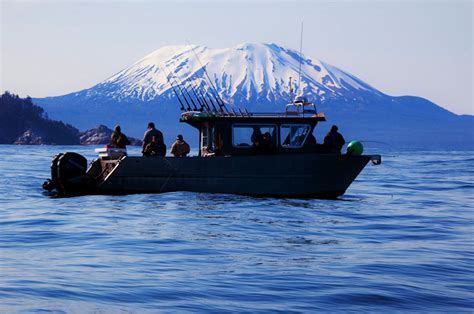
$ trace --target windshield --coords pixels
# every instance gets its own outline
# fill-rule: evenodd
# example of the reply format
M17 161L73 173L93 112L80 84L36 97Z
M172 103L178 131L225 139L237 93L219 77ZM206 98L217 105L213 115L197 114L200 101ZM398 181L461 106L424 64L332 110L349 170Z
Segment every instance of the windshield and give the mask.
M297 148L302 147L305 141L310 130L310 125L282 125L280 131L280 138L281 146L289 148Z

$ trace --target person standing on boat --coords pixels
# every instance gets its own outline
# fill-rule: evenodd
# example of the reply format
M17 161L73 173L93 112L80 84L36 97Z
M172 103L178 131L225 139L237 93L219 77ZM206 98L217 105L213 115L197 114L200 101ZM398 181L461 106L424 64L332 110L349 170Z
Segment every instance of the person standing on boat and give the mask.
M171 154L175 156L176 157L186 157L187 153L188 155L190 151L190 149L189 145L185 142L182 135L180 133L177 137L176 141L173 144L171 148Z
M147 127L147 131L145 132L143 140L142 153L145 154L145 149L147 145L148 144L152 142L154 136L156 139L157 145L161 146L160 151L162 153L158 154L164 156L166 153L166 146L164 143L163 135L161 131L157 130L153 122L149 122Z
M336 125L332 125L332 126L329 133L328 133L324 139L324 145L328 150L330 152L337 153L341 153L342 148L345 143L345 140L343 136L338 132L338 128Z
M118 125L116 125L114 131L111 136L111 146L114 148L121 148L125 149L127 147L125 146L130 144L130 142L126 136L126 135L121 132L121 127Z

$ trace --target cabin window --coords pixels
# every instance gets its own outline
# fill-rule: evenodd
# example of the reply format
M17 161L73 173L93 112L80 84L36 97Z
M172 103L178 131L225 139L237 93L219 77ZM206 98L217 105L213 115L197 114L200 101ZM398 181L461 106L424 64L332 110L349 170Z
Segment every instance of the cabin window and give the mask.
M208 126L203 126L201 129L201 147L205 147L203 146L209 147L212 145L211 140L211 135L212 129L207 127Z
M297 148L302 147L311 129L309 125L282 125L280 129L280 142L282 147L287 148Z
M276 125L247 125L233 125L233 146L240 148L248 148L252 147L267 133L269 134L274 144L275 143L276 135Z
M207 127L202 127L201 130L201 147L202 147L206 146L208 137L207 134Z

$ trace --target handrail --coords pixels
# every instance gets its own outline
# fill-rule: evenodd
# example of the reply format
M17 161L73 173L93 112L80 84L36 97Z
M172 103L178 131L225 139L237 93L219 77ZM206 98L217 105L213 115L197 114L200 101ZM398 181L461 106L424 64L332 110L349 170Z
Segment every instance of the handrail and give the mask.
M300 111L290 111L286 110L285 112L252 112L244 111L234 112L230 111L231 114L227 113L222 113L214 112L210 113L204 112L195 112L191 111L185 112L181 114L181 120L185 120L203 118L214 118L212 117L221 118L261 118L265 117L272 118L282 118L286 117L307 118L324 118L324 113L318 113L315 109L311 110L305 109Z

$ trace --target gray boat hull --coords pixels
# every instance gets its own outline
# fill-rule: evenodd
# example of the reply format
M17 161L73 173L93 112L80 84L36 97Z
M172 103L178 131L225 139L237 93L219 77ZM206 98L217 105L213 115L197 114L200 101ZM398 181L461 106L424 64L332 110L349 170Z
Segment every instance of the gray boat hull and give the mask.
M237 194L259 196L335 198L343 194L357 176L370 160L372 156L339 155L327 154L308 154L304 155L278 155L215 157L206 158L198 157L175 158L171 157L125 157L99 182L95 185L91 192L102 194L157 193L179 191L203 192ZM102 170L104 161L99 159L95 162L100 164ZM96 164L95 169L100 166Z

